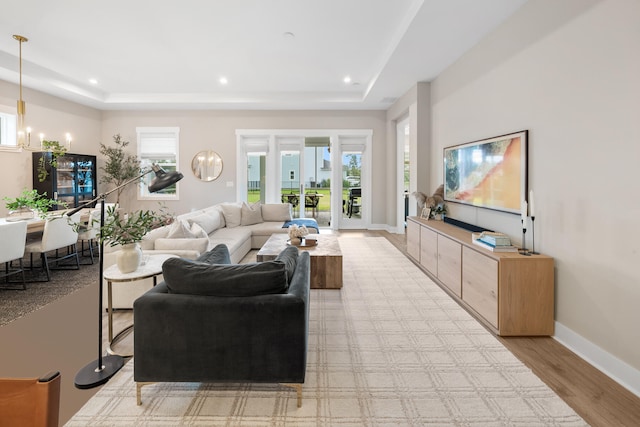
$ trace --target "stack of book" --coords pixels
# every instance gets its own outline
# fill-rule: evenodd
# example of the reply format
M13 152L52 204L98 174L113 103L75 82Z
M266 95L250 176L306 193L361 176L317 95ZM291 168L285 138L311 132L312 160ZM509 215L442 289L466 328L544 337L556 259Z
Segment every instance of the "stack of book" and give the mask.
M501 233L491 232L484 232L480 233L472 233L472 242L477 245L489 250L496 252L517 252L518 248L512 245L509 237Z

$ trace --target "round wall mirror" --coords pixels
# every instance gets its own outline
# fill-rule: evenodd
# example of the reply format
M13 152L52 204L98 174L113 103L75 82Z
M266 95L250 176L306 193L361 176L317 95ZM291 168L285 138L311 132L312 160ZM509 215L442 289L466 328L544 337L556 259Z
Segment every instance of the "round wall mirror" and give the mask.
M203 181L213 181L219 177L223 169L223 163L219 154L214 151L209 150L198 152L194 157L191 165L194 175L199 179Z

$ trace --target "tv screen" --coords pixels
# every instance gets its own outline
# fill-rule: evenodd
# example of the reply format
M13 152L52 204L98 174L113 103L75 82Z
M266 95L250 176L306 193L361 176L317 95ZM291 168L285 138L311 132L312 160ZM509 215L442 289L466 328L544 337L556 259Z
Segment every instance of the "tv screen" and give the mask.
M522 201L526 199L527 189L527 144L528 130L444 148L444 195L445 201L452 202L513 213L520 213Z

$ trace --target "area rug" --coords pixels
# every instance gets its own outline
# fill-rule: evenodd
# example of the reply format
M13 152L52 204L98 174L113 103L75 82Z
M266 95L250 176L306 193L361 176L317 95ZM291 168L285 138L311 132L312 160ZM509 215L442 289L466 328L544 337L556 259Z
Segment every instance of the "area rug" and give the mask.
M312 290L307 375L303 390L303 406L297 409L295 391L279 385L239 384L162 383L147 386L142 389L142 406L136 406L133 366L131 361L85 405L66 425L70 427L83 426L349 426L585 426L585 422L551 390L475 320L460 307L384 237L339 237L344 259L344 287L340 290Z
M99 266L97 262L92 265L81 265L79 270L51 270L51 280L47 282L28 282L25 290L1 289L7 286L13 287L17 284L6 284L3 278L0 284L0 326L7 324L32 312L37 310L50 303L90 284L98 282ZM37 266L33 273L41 274L44 278L44 273ZM27 280L32 272L26 272ZM80 262L87 262L84 258Z

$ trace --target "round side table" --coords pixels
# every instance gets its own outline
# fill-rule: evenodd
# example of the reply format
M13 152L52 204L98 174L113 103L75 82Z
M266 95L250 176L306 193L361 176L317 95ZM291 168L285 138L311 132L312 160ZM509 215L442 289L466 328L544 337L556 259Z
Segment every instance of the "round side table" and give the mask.
M165 260L177 256L169 254L158 254L154 255L145 255L143 259L143 264L138 267L135 271L128 273L122 273L115 264L104 270L103 276L107 283L108 299L107 297L108 327L108 339L107 352L112 355L119 355L123 357L129 357L133 354L120 354L115 352L111 347L118 342L132 331L133 324L130 325L118 332L114 338L113 331L112 285L112 283L131 282L151 278L153 279L153 286L157 285L157 277L162 274L162 265Z

